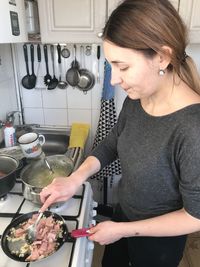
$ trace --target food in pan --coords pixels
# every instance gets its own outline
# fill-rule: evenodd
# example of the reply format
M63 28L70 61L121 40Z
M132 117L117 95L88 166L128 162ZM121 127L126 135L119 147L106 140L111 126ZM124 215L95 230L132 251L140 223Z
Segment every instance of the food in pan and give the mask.
M12 242L12 243L22 241L20 248L12 249L11 253L20 257L26 257L25 260L28 261L35 261L46 257L55 252L59 244L58 245L57 239L62 237L63 234L61 225L63 224L63 221L57 220L51 216L47 217L43 216L39 222L37 226L37 231L36 240L32 243L30 245L26 239L27 229L30 225L34 223L37 218L38 214L34 214L30 219L22 223L16 228L12 228L9 234L6 238L7 238L8 242Z

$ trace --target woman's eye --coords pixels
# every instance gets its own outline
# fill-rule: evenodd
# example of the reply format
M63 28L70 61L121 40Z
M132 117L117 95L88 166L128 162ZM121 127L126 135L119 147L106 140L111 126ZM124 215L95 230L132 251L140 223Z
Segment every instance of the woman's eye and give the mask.
M124 67L122 68L121 66L120 71L125 71L129 68L128 67Z

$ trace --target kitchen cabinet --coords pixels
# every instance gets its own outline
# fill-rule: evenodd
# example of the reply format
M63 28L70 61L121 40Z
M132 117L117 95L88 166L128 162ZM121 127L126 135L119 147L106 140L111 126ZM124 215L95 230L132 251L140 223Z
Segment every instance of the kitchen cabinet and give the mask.
M113 9L123 1L121 0L108 0L108 15L110 15ZM178 10L179 2L181 0L170 0L170 1L177 10Z
M188 28L189 32L189 39L190 43L200 43L200 15L199 17L200 9L200 1L198 0L189 0L191 1L185 0L180 0L180 4L179 9L180 14L184 20Z
M38 1L39 15L40 23L41 41L45 43L57 42L68 43L97 43L101 42L100 34L105 23L107 10L107 0L78 0L74 1L68 0L44 0Z
M179 2L181 1L178 0L170 0L170 1L176 9L177 11L179 7Z
M0 33L1 31L0 38L0 43L9 43L26 42L27 40L27 33L26 26L25 11L24 0L1 0L0 3Z
M110 15L115 8L123 1L121 0L108 0L108 16L110 16Z

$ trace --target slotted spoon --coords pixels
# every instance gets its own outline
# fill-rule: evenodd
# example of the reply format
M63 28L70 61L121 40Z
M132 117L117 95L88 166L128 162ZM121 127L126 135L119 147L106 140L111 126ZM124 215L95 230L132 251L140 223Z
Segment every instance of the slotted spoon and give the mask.
M51 90L56 88L58 84L58 80L55 75L55 67L54 62L55 64L54 59L54 45L50 45L51 61L52 61L53 77L49 85L48 86L48 90Z
M44 82L47 87L50 83L51 83L52 79L51 75L49 74L48 61L48 51L46 43L43 48L44 48L44 53L46 68L46 75L44 77Z

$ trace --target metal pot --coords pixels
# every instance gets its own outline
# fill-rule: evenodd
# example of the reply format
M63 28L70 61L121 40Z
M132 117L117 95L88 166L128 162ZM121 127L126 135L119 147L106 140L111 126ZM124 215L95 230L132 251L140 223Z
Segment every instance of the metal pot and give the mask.
M40 205L42 204L40 198L40 193L43 188L52 182L55 177L62 176L67 176L71 174L74 168L74 164L72 160L68 157L64 155L52 155L54 156L49 156L45 158L47 159L49 164L53 170L53 173L49 170L44 161L44 157L28 165L22 170L21 174L22 186L22 190L23 194L26 199L31 201L36 204Z
M79 83L78 82L77 87L85 93L93 87L95 83L95 78L93 73L86 69L80 69L79 72L80 76Z
M15 181L16 176L16 172L18 168L19 164L19 161L16 159L10 156L6 155L0 155L0 197L4 196L5 195L14 187L16 180Z
M81 44L80 51L80 52L82 60L83 68L79 69L79 80L77 84L78 89L79 89L85 93L93 87L95 83L95 78L93 73L87 69L85 68L84 57L84 48Z

